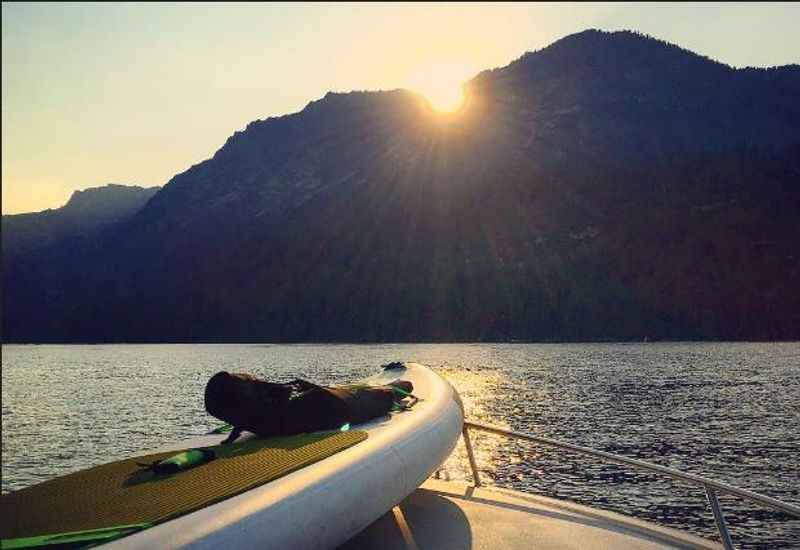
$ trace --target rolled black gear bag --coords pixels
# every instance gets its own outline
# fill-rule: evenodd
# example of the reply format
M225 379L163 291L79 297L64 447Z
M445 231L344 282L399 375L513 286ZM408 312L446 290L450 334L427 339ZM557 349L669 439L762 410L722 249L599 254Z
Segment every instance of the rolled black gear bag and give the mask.
M391 386L379 386L357 385L334 387L323 386L299 379L285 383L271 383L248 374L222 372L215 374L205 387L205 407L209 414L232 425L234 430L229 441L234 440L243 429L264 437L288 435L341 428L345 424L358 424L388 414L395 403L395 392ZM407 383L402 387L408 390Z

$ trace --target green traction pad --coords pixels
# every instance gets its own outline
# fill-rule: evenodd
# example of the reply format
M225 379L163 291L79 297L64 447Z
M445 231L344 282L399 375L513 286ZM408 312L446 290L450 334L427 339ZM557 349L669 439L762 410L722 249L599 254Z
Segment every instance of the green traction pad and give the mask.
M158 475L140 465L162 460L181 452L175 451L130 458L80 471L0 496L0 536L2 549L42 547L76 547L105 542L200 509L239 494L321 460L366 439L368 434L362 430L341 432L306 434L266 439L253 438L232 444L211 447L218 458L193 468L168 475Z
M71 548L92 546L114 540L148 527L153 524L143 523L132 525L127 525L103 529L70 532L57 534L2 540L2 549L25 549L47 547L54 550L58 548Z

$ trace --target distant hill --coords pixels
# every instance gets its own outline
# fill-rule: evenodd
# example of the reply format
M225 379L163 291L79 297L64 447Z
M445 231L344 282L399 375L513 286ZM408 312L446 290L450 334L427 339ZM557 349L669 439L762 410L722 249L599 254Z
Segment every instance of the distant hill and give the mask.
M114 184L74 192L67 204L60 208L46 210L41 212L10 215L2 215L3 233L2 243L4 259L12 259L18 255L48 248L66 238L76 238L85 237L104 227L124 221L141 209L148 200L158 191L159 187L147 188Z
M177 175L131 217L108 228L102 241L73 250L65 260L4 262L4 339L11 341L377 341L747 339L800 339L800 256L796 251L800 202L800 66L737 70L649 37L627 32L588 31L568 37L499 69L483 72L467 84L467 103L458 115L436 115L421 97L406 91L329 94L294 115L255 121L229 139L213 157Z
M17 327L33 328L35 335L43 325L46 330L59 332L47 323L52 319L54 323L64 323L63 304L87 297L70 293L76 289L76 278L83 280L87 272L97 268L101 254L112 241L115 230L124 224L151 199L160 188L110 184L105 186L76 191L63 207L40 212L2 216L3 308L3 341L14 341L13 334ZM22 341L37 341L38 338L26 337ZM68 326L59 325L62 331Z

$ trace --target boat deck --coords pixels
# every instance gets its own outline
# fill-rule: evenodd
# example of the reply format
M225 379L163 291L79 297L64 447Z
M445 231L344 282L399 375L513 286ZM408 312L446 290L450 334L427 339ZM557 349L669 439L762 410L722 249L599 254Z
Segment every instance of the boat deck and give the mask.
M400 549L479 549L486 550L610 548L619 549L694 548L721 549L721 545L699 537L625 516L563 501L495 488L475 488L467 485L430 479L397 506L342 546L344 550L369 549L389 550Z

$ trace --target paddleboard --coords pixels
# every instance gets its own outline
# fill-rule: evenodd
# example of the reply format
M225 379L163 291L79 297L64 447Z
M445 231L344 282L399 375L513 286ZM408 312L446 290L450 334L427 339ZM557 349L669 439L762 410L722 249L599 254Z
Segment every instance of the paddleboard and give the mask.
M133 459L108 465L84 473L71 474L71 487L53 479L51 490L66 491L84 491L80 484L91 483L104 468L114 468L121 500L139 492L126 506L164 508L159 520L150 525L114 526L104 547L122 549L165 548L334 548L357 534L413 492L449 456L457 441L463 425L463 407L455 390L432 370L420 364L407 363L381 372L360 382L379 385L401 380L411 381L418 400L413 407L360 425L350 426L346 432L312 434L266 441L246 433L232 446L217 447L227 434L208 434L155 449L145 456L160 459L178 451L195 448L215 448L224 451L209 469L204 465L166 477L152 479L138 472ZM170 491L202 492L202 498L185 505L194 511L175 517ZM101 496L85 500L113 518L117 503ZM211 483L236 484L238 493L231 497L205 486ZM27 495L31 498L49 493L32 490ZM222 478L209 478L209 471ZM13 505L3 505L13 514ZM104 542L102 536L93 543Z

